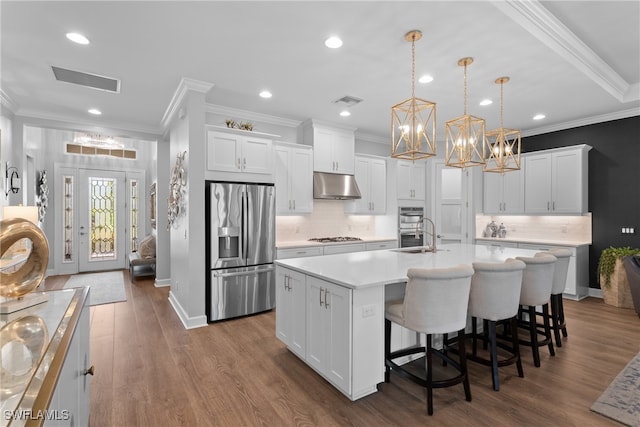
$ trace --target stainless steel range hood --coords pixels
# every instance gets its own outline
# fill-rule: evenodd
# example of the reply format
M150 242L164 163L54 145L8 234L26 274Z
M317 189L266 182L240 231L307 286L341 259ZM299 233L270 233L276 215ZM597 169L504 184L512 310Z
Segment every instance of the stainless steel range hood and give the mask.
M319 172L314 172L313 181L313 195L314 199L332 199L336 200L359 199L361 198L361 194L357 184L353 175L338 174Z

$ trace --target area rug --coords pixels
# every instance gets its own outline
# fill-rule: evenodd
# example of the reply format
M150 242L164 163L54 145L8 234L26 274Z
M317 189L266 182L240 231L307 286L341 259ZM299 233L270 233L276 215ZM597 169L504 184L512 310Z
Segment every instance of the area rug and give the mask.
M618 375L605 391L593 405L590 410L601 414L626 425L636 427L640 426L640 352L628 364Z
M124 279L122 271L114 271L110 272L90 273L72 275L65 284L64 288L70 288L90 286L90 305L93 306L117 302L126 301L126 295L124 287Z

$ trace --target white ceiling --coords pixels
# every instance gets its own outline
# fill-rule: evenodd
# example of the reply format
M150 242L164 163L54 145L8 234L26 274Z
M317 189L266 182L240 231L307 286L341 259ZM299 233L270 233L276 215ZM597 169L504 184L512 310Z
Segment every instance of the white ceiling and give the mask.
M468 69L469 113L487 119L487 129L499 127L499 86L494 83L497 77L508 75L512 80L504 87L504 126L520 129L527 135L640 114L640 1L518 1L514 2L462 1L381 2L377 1L329 2L110 1L0 1L1 35L1 92L3 104L18 115L162 135L162 118L182 77L214 84L207 97L209 103L230 108L229 113L243 114L235 109L299 121L311 118L340 123L358 129L358 134L373 141L384 141L389 138L390 106L410 97L411 45L403 39L407 30L420 29L424 36L416 45L416 75L431 74L435 80L428 85L416 84L416 96L436 102L438 139L444 138L444 121L463 115L463 69L457 65L458 59L470 55L475 61ZM55 81L51 65L121 79L121 93L115 94ZM338 115L342 107L332 102L346 94L365 100L351 109L351 117L343 118ZM68 31L83 32L92 42L87 46L73 44L64 37ZM322 45L325 38L336 33L345 41L341 49L331 50ZM103 111L102 117L91 117L86 111L93 106ZM274 93L268 101L257 96L265 87ZM495 101L488 108L477 105L485 97ZM531 120L537 112L547 115L543 121Z

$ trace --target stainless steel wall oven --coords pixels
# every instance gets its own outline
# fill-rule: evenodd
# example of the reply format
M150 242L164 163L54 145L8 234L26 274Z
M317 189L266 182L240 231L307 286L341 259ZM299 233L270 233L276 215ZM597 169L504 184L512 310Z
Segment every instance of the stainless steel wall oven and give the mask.
M424 207L399 207L398 218L398 238L400 247L424 246L424 223L422 220L424 216Z

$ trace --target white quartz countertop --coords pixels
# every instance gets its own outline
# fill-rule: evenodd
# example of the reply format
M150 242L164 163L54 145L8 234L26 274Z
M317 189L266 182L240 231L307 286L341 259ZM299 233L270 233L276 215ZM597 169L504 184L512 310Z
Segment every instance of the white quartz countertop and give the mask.
M397 241L397 237L370 237L368 238L362 238L362 240L356 241L327 242L322 243L307 240L293 241L282 241L276 242L276 248L281 249L296 248L309 247L352 244L365 243L388 241Z
M571 240L564 240L549 238L510 238L508 237L502 238L482 237L478 237L475 241L503 242L536 244L571 247L586 246L593 244L589 241Z
M502 262L508 258L514 258L518 256L531 257L538 251L525 249L492 247L487 245L448 244L439 246L437 253L428 252L413 254L400 251L414 248L408 248L372 251L356 252L352 253L277 260L274 262L278 265L350 288L355 289L407 281L406 273L409 268L445 268L463 264L469 265L475 262Z

